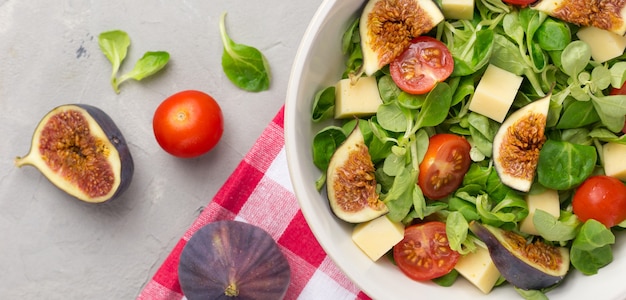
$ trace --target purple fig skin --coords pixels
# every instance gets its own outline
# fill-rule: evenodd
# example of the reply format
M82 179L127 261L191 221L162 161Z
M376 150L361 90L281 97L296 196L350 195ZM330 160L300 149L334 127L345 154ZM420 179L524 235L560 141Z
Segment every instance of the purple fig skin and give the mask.
M549 287L558 283L565 277L569 266L569 257L562 262L568 264L567 268L563 268L564 272L558 276L548 274L532 266L509 251L498 239L491 230L486 227L487 225L483 225L473 220L470 224L470 230L475 234L486 244L493 262L504 278L515 287L526 290L539 290ZM503 230L494 227L492 230Z
M184 247L181 253L178 269L179 280L183 293L189 300L204 299L283 299L290 282L291 273L289 263L272 237L264 230L254 225L237 221L225 220L211 223L199 229L190 239Z
M95 106L84 104L73 104L76 106L85 109L104 132L106 133L109 140L115 147L119 154L121 163L121 177L120 184L117 190L110 200L117 198L130 186L134 172L134 163L127 143L121 132L112 119L103 111Z

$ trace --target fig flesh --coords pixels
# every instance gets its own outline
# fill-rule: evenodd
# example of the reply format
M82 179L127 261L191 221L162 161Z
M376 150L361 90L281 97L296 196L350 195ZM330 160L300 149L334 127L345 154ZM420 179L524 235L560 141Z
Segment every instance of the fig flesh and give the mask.
M521 289L528 290L538 290L549 287L558 283L564 278L569 269L570 262L568 249L564 247L558 247L546 244L539 240L530 243L523 237L516 233L473 221L470 224L470 230L475 234L486 244L493 262L503 277L511 284Z
M363 57L363 70L366 75L370 76L401 54L409 45L412 39L428 32L444 19L442 12L433 0L369 0L361 15L359 27Z
M374 173L375 170L361 131L358 124L347 138L336 150L332 156L327 171L327 189L328 197L331 209L337 217L347 222L354 223L360 223L372 220L389 212L388 208L380 199L376 191L376 181Z
M514 189L525 192L529 191L534 179L537 167L540 151L546 139L545 134L545 130L548 112L550 104L550 94L525 106L514 112L506 118L498 130L494 138L493 145L493 158L494 166L502 182L506 185Z
M182 250L178 267L179 282L186 298L190 300L203 299L283 299L290 282L291 273L289 263L272 237L264 230L254 225L237 221L225 220L207 224L194 233Z
M113 121L105 112L94 106L82 104L68 104L56 107L44 116L37 126L33 135L29 153L25 156L16 158L15 163L18 167L29 165L36 167L51 182L60 189L83 201L91 203L99 203L116 198L126 190L131 182L134 170L134 163L129 149L121 132Z

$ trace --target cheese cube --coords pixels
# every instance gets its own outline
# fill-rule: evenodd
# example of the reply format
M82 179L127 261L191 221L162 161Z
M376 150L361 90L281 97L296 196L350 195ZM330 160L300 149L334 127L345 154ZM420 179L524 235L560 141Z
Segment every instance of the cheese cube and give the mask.
M626 145L621 144L617 143L609 142L603 146L602 153L603 151L603 164L604 170L606 175L615 177L623 181L626 181Z
M479 246L476 252L470 253L460 258L456 264L455 268L460 274L484 293L487 294L491 291L500 276L500 273L493 262L487 249Z
M538 194L528 194L526 197L529 213L527 217L520 223L520 231L530 234L535 235L539 235L536 229L533 221L533 217L537 209L542 210L552 215L557 218L560 216L560 204L558 192L556 190L548 189L543 192Z
M378 108L383 103L379 93L376 78L374 77L360 77L354 86L349 79L343 79L338 82L335 87L335 118L351 118L371 115L375 114Z
M474 4L474 0L442 0L442 10L446 19L473 20Z
M381 257L394 246L404 238L404 225L401 223L392 222L384 215L373 220L355 225L352 235L352 239L357 246L368 256L374 261L378 260Z
M523 79L523 78L512 73L490 64L487 68L478 85L472 98L469 106L469 110L481 114L498 122L502 122L505 118L515 98Z
M589 45L591 48L591 54L593 59L597 62L602 63L623 54L626 47L626 37L617 34L612 32L594 27L585 27L580 29L577 33L578 38Z

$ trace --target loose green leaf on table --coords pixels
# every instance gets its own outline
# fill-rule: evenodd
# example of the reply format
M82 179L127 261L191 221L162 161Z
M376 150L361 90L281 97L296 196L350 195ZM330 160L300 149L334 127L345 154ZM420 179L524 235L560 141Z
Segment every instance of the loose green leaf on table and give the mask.
M269 89L270 81L271 78L269 64L264 55L256 48L249 46L235 43L227 34L225 26L225 19L226 13L224 12L221 16L219 25L220 33L224 47L222 58L222 66L223 70L231 82L241 89L252 92L259 92Z
M139 81L158 72L160 70L164 68L169 61L170 56L168 52L162 51L152 51L146 52L142 58L138 60L133 69L127 73L119 77L117 76L119 72L122 63L126 57L130 43L130 38L126 32L119 30L112 30L100 34L98 40L100 48L103 53L112 64L111 84L115 92L119 94L119 85L123 82L131 78Z
M133 69L129 72L121 76L117 79L116 84L118 86L123 82L129 79L133 79L139 81L143 79L156 73L166 66L169 60L170 56L168 52L162 51L154 51L156 52L149 51L151 52L146 52L142 58L138 60Z
M112 65L111 83L115 88L117 74L123 61L126 57L128 49L130 45L130 38L126 32L119 30L112 30L100 34L98 40L100 48L103 53L108 59Z

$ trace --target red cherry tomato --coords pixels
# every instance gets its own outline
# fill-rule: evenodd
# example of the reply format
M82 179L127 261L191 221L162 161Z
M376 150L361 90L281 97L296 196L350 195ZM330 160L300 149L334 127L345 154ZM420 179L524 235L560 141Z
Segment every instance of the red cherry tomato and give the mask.
M212 97L202 92L193 90L187 90L175 94L164 100L155 111L153 119L153 129L155 137L159 145L167 152L175 156L185 158L197 157L209 151L217 144L221 137L223 132L223 115L220 107Z
M610 95L626 95L626 84L625 82L621 88L612 88L610 92ZM622 133L626 133L626 121L622 130Z
M446 232L446 227L445 223L437 221L432 221L409 226L405 230L404 239L393 247L393 256L396 263L403 273L414 280L421 281L437 278L447 274L454 268L460 256L460 254L450 248Z
M399 56L392 61L390 65L390 72L393 80L403 91L413 94L423 94L428 92L439 82L446 80L452 72L454 67L454 62L451 54L448 48L439 40L426 36L419 36L413 40L409 47Z
M619 180L613 177L601 175L602 176L592 176L585 180L575 191L572 202L573 211L581 221L585 221L589 219L595 219L609 228L618 224L626 219L626 186Z
M518 5L524 7L534 3L538 1L536 0L503 0L503 2L509 4L514 5Z
M443 198L447 196L457 189L462 182L463 178L468 170L471 163L470 152L471 147L467 140L460 136L452 134L435 134L429 140L429 145L424 158L419 167L420 171L418 178L418 184L422 190L423 194L427 197L434 200Z

